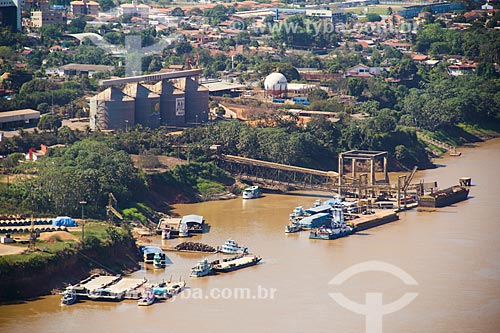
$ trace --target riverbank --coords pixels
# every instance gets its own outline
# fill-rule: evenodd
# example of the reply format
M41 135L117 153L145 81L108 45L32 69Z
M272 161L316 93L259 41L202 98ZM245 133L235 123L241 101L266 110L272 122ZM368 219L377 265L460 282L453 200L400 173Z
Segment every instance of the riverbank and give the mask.
M87 235L84 244L69 237L63 240L61 236L49 241L37 241L34 251L2 256L0 258L0 301L12 301L29 299L50 294L53 289L62 289L65 285L75 283L92 273L97 269L110 274L124 274L132 272L138 269L138 251L134 240L130 233L122 228L112 227L107 227L103 224L95 225L89 224L86 228ZM80 232L73 232L72 237L81 237Z

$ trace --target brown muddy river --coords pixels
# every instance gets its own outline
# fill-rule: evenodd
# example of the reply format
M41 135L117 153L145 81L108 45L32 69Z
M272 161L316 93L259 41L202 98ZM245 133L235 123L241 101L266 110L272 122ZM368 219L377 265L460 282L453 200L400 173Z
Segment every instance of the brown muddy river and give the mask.
M82 301L69 307L60 307L60 296L50 296L26 303L0 306L0 332L194 332L198 331L209 332L366 332L365 315L354 312L336 302L329 294L337 293L357 304L373 304L371 316L379 310L391 313L378 317L380 326L374 327L371 320L368 325L371 332L500 332L500 206L499 193L500 138L470 148L461 148L462 156L435 160L443 167L417 173L416 179L437 180L442 188L456 184L461 176L471 176L473 185L467 201L434 211L411 210L400 214L400 220L344 238L331 241L309 240L307 232L286 235L283 229L293 208L298 205L310 207L315 199L325 197L324 193L294 193L286 195L266 194L262 198L244 201L240 199L176 206L177 214L202 214L211 226L211 232L190 239L216 246L231 238L249 247L250 251L263 257L262 263L257 266L226 274L195 279L189 278L190 270L204 255L167 253L171 262L165 271L144 269L134 273L134 277L145 277L153 281L182 277L190 287L175 299L147 307L138 307L135 301L116 303ZM386 271L359 272L336 284L328 284L338 274L354 265L378 261L374 269L390 264L407 273L413 282ZM367 293L377 293L379 303L388 304L397 301L406 293L418 294L415 299L397 311L377 306ZM179 240L169 240L174 246Z

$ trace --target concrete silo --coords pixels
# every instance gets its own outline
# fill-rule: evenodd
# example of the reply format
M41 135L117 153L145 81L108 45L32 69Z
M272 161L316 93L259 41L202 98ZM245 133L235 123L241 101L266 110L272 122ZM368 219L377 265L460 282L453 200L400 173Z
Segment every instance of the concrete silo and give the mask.
M160 95L160 106L161 124L165 126L184 126L186 121L185 118L185 93L181 90L178 89L167 80L163 80L150 87L156 94Z
M185 120L186 124L200 124L208 121L209 90L205 87L199 84L195 80L185 77L173 80L172 79L173 84L179 89L184 91L186 96L185 113Z
M124 130L135 125L135 99L125 94L117 88L113 87L108 88L90 99L90 119L91 129L110 130L116 130L120 129Z
M154 129L161 125L160 104L160 96L149 89L140 83L135 82L133 83L127 83L122 91L127 95L135 99L135 123L147 127Z

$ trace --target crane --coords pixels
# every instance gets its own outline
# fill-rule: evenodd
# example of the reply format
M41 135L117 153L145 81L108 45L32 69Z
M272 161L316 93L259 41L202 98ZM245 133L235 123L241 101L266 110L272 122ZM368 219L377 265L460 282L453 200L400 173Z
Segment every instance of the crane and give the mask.
M119 220L123 220L123 216L117 211L115 207L117 204L117 200L114 195L110 192L109 195L108 205L106 207L108 215L109 221L111 222L113 218L113 215L117 217Z

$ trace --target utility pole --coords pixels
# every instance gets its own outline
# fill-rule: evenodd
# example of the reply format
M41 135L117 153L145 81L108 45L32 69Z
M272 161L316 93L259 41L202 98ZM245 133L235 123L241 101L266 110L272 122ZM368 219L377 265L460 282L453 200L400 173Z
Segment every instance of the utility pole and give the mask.
M82 200L78 203L81 205L81 214L82 232L82 243L84 240L84 228L85 224L84 217L84 207L87 203L87 202Z

